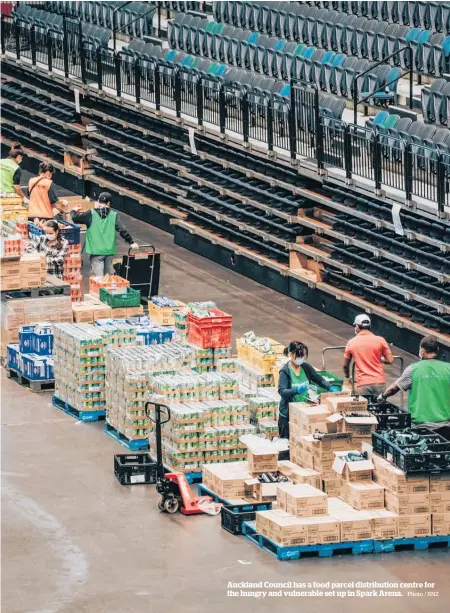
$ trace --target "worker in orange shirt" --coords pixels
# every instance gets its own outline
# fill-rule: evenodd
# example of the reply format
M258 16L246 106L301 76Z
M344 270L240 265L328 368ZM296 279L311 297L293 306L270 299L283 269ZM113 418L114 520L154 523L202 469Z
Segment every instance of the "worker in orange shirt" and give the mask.
M350 379L350 365L352 358L355 363L356 371L355 392L360 395L376 397L384 391L386 387L386 377L383 364L393 364L393 356L390 348L387 342L383 337L375 335L371 330L371 322L370 317L366 314L361 314L356 317L354 322L355 332L355 337L348 341L345 351L343 368L346 379Z

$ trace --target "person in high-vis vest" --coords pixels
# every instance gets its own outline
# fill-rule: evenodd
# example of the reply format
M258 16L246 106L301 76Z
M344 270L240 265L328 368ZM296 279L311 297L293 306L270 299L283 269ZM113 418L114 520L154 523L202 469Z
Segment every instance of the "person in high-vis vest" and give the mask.
M21 170L20 165L23 158L23 151L19 148L14 148L9 151L8 157L0 160L0 193L12 194L16 194L21 198L22 202L28 204L29 200L25 195L20 185L21 177Z
M91 272L91 276L102 276L106 274L114 274L113 259L116 254L116 231L133 248L139 248L128 231L122 224L116 211L110 209L112 196L107 191L100 194L96 208L79 214L80 206L75 207L72 213L72 219L74 223L87 225L85 248L86 253L90 254Z
M437 341L432 335L423 338L420 344L419 354L420 360L407 367L399 379L378 396L377 400L381 401L386 399L400 391L408 391L408 408L414 424L427 427L440 434L450 441L450 363L438 359L439 346Z
M59 200L55 192L52 179L54 172L54 168L52 164L41 162L39 166L39 176L31 178L28 185L29 204L28 213L28 217L29 221L41 220L46 221L52 219L55 215L59 214L59 210L55 206ZM60 202L64 205L64 199Z

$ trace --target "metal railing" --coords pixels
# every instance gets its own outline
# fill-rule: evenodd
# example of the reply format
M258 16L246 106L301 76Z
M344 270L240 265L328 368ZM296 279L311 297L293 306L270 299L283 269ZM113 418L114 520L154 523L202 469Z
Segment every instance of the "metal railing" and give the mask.
M293 161L302 158L315 160L319 173L326 168L340 170L348 181L357 176L370 182L375 190L396 188L409 202L415 196L437 203L437 214L442 217L445 207L450 206L450 155L437 149L414 144L378 129L371 129L352 124L347 124L321 111L321 93L313 86L296 81L291 82L290 95L286 97L263 91L250 90L240 83L228 83L214 75L204 74L185 68L151 59L136 59L130 55L83 41L80 21L70 17L63 18L63 33L51 30L46 31L17 20L2 16L1 49L3 54L7 53L47 66L49 71L61 71L65 77L78 79L84 84L94 83L100 90L107 88L118 96L129 96L139 103L146 101L154 104L158 111L162 106L174 110L178 118L184 115L194 118L200 127L205 122L218 126L222 135L228 131L242 135L245 144L251 139L265 143L270 153L275 148L287 151Z

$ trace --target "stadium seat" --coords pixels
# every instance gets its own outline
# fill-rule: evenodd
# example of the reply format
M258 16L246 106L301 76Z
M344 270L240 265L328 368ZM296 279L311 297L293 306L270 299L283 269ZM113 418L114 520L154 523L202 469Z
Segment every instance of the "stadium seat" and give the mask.
M442 97L436 95L446 88L447 82L445 79L437 79L429 86L423 87L421 93L422 107L422 111L426 120L433 123L439 120L442 101Z

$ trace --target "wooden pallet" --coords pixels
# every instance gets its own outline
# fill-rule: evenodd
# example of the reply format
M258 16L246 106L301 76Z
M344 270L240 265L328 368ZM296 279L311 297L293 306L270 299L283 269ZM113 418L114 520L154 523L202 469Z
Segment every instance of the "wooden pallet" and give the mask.
M18 371L9 367L6 367L6 371L8 378L14 380L23 387L28 388L32 392L37 393L50 392L54 391L55 387L55 380L34 380L28 378Z

